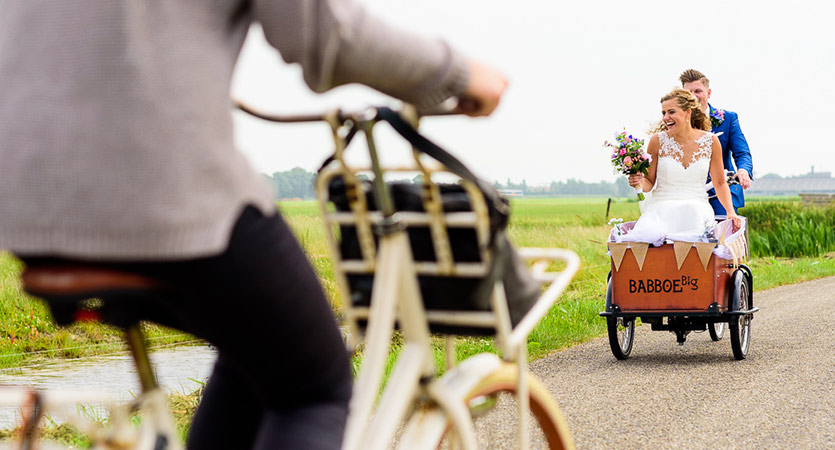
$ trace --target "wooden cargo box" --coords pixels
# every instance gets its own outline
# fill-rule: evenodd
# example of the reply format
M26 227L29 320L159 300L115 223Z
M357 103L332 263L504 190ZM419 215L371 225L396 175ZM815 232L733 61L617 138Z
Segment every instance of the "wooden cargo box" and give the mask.
M731 261L711 254L712 244L703 245L684 242L668 243L658 247L645 247L647 244L616 244L622 246L619 251L612 247L612 303L620 308L620 312L707 312L711 305L716 302L716 311L726 311L728 307L729 278L734 269ZM645 257L640 265L641 255L645 249ZM618 268L617 259L620 251L620 263ZM677 250L679 254L678 262L676 256Z

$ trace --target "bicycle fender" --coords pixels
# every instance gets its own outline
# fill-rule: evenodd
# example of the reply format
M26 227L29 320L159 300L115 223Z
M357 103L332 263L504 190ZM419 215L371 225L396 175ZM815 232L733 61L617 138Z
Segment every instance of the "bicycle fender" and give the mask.
M443 393L444 399L433 399L435 403L464 402L467 396L488 376L500 368L503 362L495 355L483 353L469 358L432 383L438 386L431 386L427 391L431 393ZM433 405L415 412L409 421L400 441L399 449L407 450L420 449L435 449L441 437L446 430L449 418L443 408Z

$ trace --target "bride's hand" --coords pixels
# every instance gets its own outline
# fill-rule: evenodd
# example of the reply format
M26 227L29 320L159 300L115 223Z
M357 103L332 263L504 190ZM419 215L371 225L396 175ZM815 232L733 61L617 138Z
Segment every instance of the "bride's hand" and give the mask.
M642 173L639 173L635 174L629 175L628 180L629 185L634 188L642 185L643 179L644 179L644 175Z
M740 217L734 213L730 213L726 216L728 220L732 220L733 226L733 232L735 232L739 230L740 229L742 225L742 221Z

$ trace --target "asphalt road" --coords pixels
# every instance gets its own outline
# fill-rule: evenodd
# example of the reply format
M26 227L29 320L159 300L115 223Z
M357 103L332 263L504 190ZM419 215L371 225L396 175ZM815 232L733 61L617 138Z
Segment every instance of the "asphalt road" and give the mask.
M690 334L684 346L677 345L674 334L666 331L652 331L648 325L637 327L632 355L625 362L614 359L605 336L536 361L530 367L546 384L558 399L579 449L618 448L835 448L835 276L799 284L755 292L753 302L759 309L752 323L751 345L747 360L738 361L733 358L728 332L719 342L712 342L707 332Z

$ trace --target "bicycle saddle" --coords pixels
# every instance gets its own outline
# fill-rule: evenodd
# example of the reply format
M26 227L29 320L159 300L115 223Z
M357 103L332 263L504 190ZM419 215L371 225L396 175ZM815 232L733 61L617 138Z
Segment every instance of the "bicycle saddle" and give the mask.
M146 302L164 289L160 281L139 274L100 267L64 263L52 265L39 265L29 266L21 276L23 289L29 294L42 299L50 306L55 322L59 325L67 325L77 321L93 320L105 322L124 327L131 325L139 320L138 313ZM100 301L87 302L96 298Z

